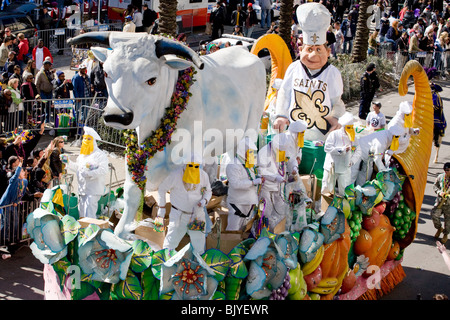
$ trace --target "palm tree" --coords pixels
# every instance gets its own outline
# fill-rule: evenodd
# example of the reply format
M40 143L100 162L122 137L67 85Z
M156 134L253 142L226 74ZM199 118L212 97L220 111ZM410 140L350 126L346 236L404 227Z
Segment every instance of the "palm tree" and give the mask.
M159 33L170 35L174 37L176 36L176 32L177 28L176 19L177 6L178 0L160 0L159 11Z
M368 21L370 16L370 12L371 11L367 12L369 7L373 2L369 0L360 0L359 3L360 4L358 17L357 26L351 58L352 62L361 62L366 60L367 56L368 45L369 33Z
M285 42L290 49L291 46L291 28L292 24L293 6L293 0L282 0L281 3L280 9L279 34L281 37Z

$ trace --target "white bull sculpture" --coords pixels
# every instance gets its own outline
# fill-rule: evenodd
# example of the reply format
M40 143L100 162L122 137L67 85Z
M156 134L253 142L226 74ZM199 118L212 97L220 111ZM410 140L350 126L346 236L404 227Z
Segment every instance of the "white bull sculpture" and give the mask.
M212 151L222 150L222 152L230 151L238 142L226 140L227 133L242 132L241 137L235 135L233 140L242 138L244 132L257 132L259 123L263 111L266 90L264 65L256 55L250 53L242 45L220 50L213 54L200 57L190 48L180 43L161 36L155 36L144 33L100 32L89 32L68 40L68 44L99 43L108 47L92 47L91 49L96 58L103 62L109 96L103 119L108 125L118 129L136 129L139 143L143 142L158 126L166 108L170 105L171 99L180 71L192 66L196 67L195 81L190 88L192 95L185 110L178 121L176 132L171 141L189 140L183 141L184 145L194 145L195 132L201 135L202 152L205 159L215 156ZM160 183L177 164L172 157L172 151L181 144L173 142L147 162L147 169L145 173L147 179L146 190L155 191ZM124 190L125 209L114 233L125 239L128 235L127 226L134 222L141 195L140 189L132 180L127 169ZM214 139L206 149L204 134L208 132L222 135L223 139ZM187 132L189 139L183 137Z

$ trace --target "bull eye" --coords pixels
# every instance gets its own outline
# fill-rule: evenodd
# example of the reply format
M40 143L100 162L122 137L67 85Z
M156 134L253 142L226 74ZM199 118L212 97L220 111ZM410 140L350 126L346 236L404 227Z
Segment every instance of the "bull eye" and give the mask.
M154 78L149 78L151 79L147 80L147 84L151 86L155 84L156 82L156 77L152 77Z

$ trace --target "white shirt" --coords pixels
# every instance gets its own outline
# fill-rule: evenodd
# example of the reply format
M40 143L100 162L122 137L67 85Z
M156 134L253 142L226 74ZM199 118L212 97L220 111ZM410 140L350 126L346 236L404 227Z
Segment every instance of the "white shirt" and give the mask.
M41 69L43 65L44 57L43 48L41 48L37 47L36 50L35 57L36 55L36 70L40 70Z
M170 190L170 201L173 206L180 210L187 212L193 212L195 206L204 198L207 202L211 199L212 193L209 178L207 174L204 170L200 169L200 183L196 185L186 183L187 189L183 180L184 168L179 168L170 173L159 186L157 203L162 209L166 204L166 193ZM202 196L202 189L204 193Z
M134 22L136 27L140 27L143 26L143 14L140 12L138 11L134 13L133 18L133 22Z
M230 203L240 205L252 205L258 203L257 186L254 186L252 180L249 178L255 179L255 174L253 168L248 168L248 173L244 166L237 157L234 163L229 163L226 168L226 173L228 181L228 190L227 199Z
M326 153L324 164L324 169L330 170L334 162L334 167L335 173L344 173L350 168L350 164L356 163L359 159L361 155L361 151L357 138L353 143L348 136L343 127L339 129L330 132L325 142L324 149ZM349 151L345 151L347 147L351 147ZM352 151L352 147L354 147L354 152Z
M387 130L382 130L370 134L359 139L358 138L359 146L361 153L361 160L367 162L369 158L369 153L372 152L374 153L374 162L377 166L378 170L381 171L385 170L386 168L382 161L383 156L385 151L389 149L392 141L392 134Z
M277 178L284 178L281 171L279 171L279 164L275 161L274 156L272 152L271 143L269 143L259 150L258 155L258 163L261 176L266 178L261 188L267 191L278 191L279 187L279 183L277 182Z
M132 21L125 23L125 24L123 28L123 32L135 32L136 25L132 22L134 21Z
M79 155L76 161L77 168L78 190L80 195L105 195L106 178L108 175L108 165L109 161L106 153L99 149L96 145L93 152L88 155ZM90 168L86 167L88 163Z
M292 121L298 120L300 118L309 123L308 129L305 133L305 140L325 140L325 136L328 131L329 124L323 117L332 115L338 119L345 111L345 105L340 103L343 92L343 85L341 73L335 66L329 65L313 74L297 60L290 65L287 70L279 91L276 104L276 110L277 116L283 116Z
M367 126L371 129L374 130L381 129L383 125L384 127L386 124L386 119L383 113L379 112L378 114L373 111L372 111L367 115L366 122Z

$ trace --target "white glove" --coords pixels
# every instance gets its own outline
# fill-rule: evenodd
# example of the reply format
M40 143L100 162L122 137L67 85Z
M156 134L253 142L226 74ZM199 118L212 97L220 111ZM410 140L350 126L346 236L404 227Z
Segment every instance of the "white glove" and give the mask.
M285 179L281 176L276 176L275 181L275 182L280 183L285 182Z
M163 218L165 217L166 210L165 207L160 208L162 207L160 207L157 212L157 216Z
M258 185L262 183L262 179L261 178L257 178L252 181L252 182L254 186Z
M202 207L206 206L206 200L205 199L201 199L198 203L199 208L200 207Z

